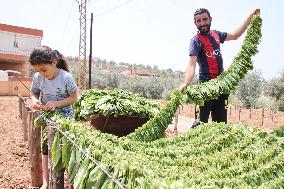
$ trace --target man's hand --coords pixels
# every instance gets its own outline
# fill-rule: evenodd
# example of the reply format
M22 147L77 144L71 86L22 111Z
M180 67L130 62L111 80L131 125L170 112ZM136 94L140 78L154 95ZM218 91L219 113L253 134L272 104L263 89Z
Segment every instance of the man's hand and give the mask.
M256 9L250 14L249 18L252 19L254 15L259 16L260 16L260 9Z
M180 91L182 92L187 88L188 84L186 83L182 83L179 88Z
M43 110L47 111L50 110L55 110L55 109L58 105L57 106L57 101L51 101L47 102L43 107Z

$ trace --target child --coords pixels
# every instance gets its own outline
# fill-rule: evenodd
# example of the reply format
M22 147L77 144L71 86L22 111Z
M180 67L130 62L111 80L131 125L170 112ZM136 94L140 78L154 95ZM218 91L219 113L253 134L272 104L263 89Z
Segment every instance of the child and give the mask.
M31 87L33 107L36 110L45 110L43 111L56 110L60 112L67 117L71 119L73 118L73 114L72 105L77 99L77 92L78 90L72 76L69 72L68 65L66 61L62 55L57 50L53 50L45 45L41 47L33 50L30 56L29 61L32 66L36 72L33 78L32 86ZM48 189L48 154L47 141L43 139L45 134L46 133L42 132L42 158L43 178L43 182L42 189Z

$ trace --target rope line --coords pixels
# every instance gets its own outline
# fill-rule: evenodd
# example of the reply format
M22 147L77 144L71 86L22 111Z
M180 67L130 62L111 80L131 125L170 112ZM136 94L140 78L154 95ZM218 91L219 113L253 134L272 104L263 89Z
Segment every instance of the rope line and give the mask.
M74 139L69 135L66 134L66 133L59 129L58 125L59 124L55 122L50 120L43 116L44 117L42 117L48 126L53 128L60 132L63 136L77 148L85 157L89 159L99 167L110 179L113 182L120 188L123 189L127 189L127 186L122 183L118 180L110 173L108 171L103 164L94 158L93 158L91 154L85 151L81 146L76 143ZM22 98L23 102L25 107L31 109L31 111L37 112L38 110L33 109L32 107L27 104L24 98ZM42 116L41 114L40 116Z
M81 146L76 143L74 139L72 139L72 137L67 135L67 134L58 128L58 123L54 122L50 120L45 117L43 117L44 121L46 122L48 126L53 128L57 130L70 142L82 153L86 156L85 157L89 159L99 167L110 179L113 182L120 188L123 189L127 189L127 186L125 185L115 178L114 178L112 174L108 172L107 168L106 170L104 165L105 164L103 164L94 158L93 158L91 154L85 151Z

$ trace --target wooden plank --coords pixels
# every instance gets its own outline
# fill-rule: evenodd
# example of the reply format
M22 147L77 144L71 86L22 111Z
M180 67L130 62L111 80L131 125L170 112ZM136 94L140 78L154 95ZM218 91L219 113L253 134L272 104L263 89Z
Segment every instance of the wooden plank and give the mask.
M26 107L24 106L22 106L23 111L22 116L22 125L23 131L24 141L28 141L28 125L27 121L28 115L28 111Z
M176 112L174 119L174 133L177 134L177 130L178 118L178 113Z
M31 110L29 111L28 112L28 118L30 128L29 146L30 169L31 179L31 183L32 187L39 187L43 184L42 171L42 165L41 146L41 128L35 128L34 125L35 112Z
M265 124L264 123L264 108L262 108L262 112L261 125Z
M23 103L23 99L20 95L18 100L19 110L19 115L22 120L22 109Z
M49 127L48 129L47 127L48 145L48 159L49 177L49 189L64 189L64 171L63 169L58 171L55 173L54 173L51 171L53 166L52 163L52 158L51 160L52 154L52 146L54 138L55 133L55 129L51 127Z

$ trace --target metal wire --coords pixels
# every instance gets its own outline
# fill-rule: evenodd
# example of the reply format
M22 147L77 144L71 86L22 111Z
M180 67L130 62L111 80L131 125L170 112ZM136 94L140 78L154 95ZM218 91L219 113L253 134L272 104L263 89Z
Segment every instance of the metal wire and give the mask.
M43 120L47 123L47 126L54 128L57 130L69 141L82 153L86 156L85 157L89 159L99 167L110 179L113 182L120 188L123 189L127 189L127 186L122 183L118 180L114 178L112 174L110 173L105 169L103 164L94 158L93 159L92 155L87 152L79 145L73 140L71 136L69 136L64 132L58 128L58 123L54 122L55 121L50 120L43 116ZM37 112L39 110L34 110L32 107L27 104L24 98L22 98L23 102L25 107L31 109L29 110Z
M103 164L94 158L93 159L92 155L85 151L81 146L76 143L74 139L72 139L72 137L67 135L65 132L61 131L58 127L58 123L55 122L50 120L45 117L43 117L44 120L47 124L47 126L54 128L57 130L69 141L82 153L86 156L85 157L89 159L99 167L110 179L113 182L120 188L123 189L127 189L127 186L115 178L113 176L111 173L109 173L107 169L105 169Z

